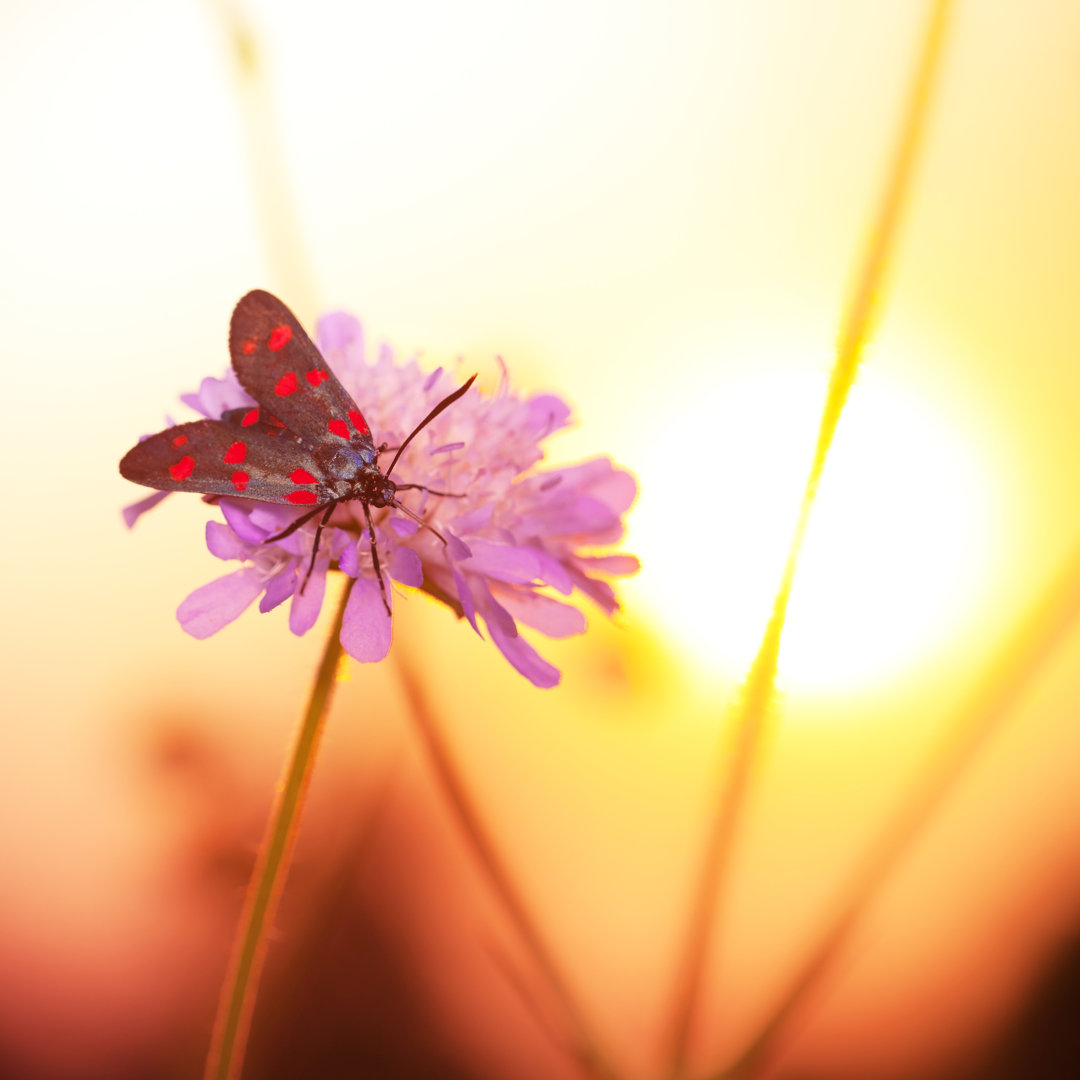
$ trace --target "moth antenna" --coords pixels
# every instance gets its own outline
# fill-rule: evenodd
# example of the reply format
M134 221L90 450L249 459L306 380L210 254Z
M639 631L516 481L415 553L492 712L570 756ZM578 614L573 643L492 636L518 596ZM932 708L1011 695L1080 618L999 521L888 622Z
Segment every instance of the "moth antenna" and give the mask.
M402 503L395 499L388 504L399 510L422 527L427 529L433 533L445 546L447 542L445 538L438 530Z
M417 434L438 415L462 396L470 388L476 377L475 373L466 383L439 402L414 429L398 448L394 457L384 475L389 477L401 454L413 438Z

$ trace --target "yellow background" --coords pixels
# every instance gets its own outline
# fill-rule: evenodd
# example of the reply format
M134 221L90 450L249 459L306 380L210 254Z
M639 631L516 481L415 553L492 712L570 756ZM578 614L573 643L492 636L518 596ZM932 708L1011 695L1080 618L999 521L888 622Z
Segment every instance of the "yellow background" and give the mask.
M0 1045L32 1075L82 1076L71 1061L118 1062L183 1012L207 1026L243 876L211 902L178 886L189 851L230 829L254 844L326 630L293 639L281 614L245 616L209 642L187 639L172 613L191 589L226 570L204 550L202 503L173 497L127 533L119 508L141 496L115 469L136 437L186 414L176 396L224 370L231 305L256 285L277 291L307 324L332 307L356 312L373 336L436 365L463 355L490 388L502 355L518 387L563 393L581 422L551 445L557 461L609 452L643 483L625 546L644 562L612 627L593 612L585 639L539 645L565 672L557 691L536 692L449 614L416 597L398 605L394 640L422 670L470 779L601 1037L636 1076L654 1069L714 771L710 752L763 612L736 592L755 574L769 581L802 475L838 323L879 197L926 15L916 2L331 4L251 3L272 113L244 99L223 7L209 4L6 0L0 7L0 306L4 717L0 739ZM1080 127L1080 6L985 0L959 5L881 319L851 409L858 469L839 501L847 514L821 542L834 551L813 603L796 598L780 722L747 814L695 1062L715 1067L761 1017L822 921L834 891L916 776L935 738L1080 534ZM918 1075L962 1054L985 1053L1080 912L1076 641L1060 651L895 879L784 1062L847 1077ZM427 806L411 842L421 865L442 865L454 840L417 755L393 665L354 669L338 694L304 836L325 836L390 799ZM462 1053L508 1075L485 1035L497 1014L552 1076L567 1068L537 1031L467 912L418 963ZM860 428L855 414L863 387L885 405ZM445 874L469 880L470 859L460 851ZM865 603L838 620L848 587ZM479 980L476 998L455 996L465 978Z

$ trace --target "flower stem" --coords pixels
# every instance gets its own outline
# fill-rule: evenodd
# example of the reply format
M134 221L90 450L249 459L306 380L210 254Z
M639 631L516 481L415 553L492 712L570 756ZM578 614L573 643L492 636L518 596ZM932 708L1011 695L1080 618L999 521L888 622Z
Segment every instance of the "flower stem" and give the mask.
M460 773L456 762L440 730L424 689L400 642L395 645L394 655L416 727L438 783L467 841L525 945L561 1007L566 1022L570 1029L574 1056L589 1075L610 1080L617 1075L590 1032L587 1022L512 877L504 864Z
M757 764L775 690L778 657L789 598L811 512L832 442L877 314L881 289L891 257L922 136L943 44L949 0L934 0L894 157L852 295L842 318L830 380L814 453L784 568L764 637L733 715L734 744L730 757L725 758L726 773L708 834L674 996L673 1019L669 1050L669 1073L673 1078L684 1075L693 1021L699 1004L716 914L716 899L730 861L739 815Z
M299 831L299 821L331 698L341 652L340 635L345 608L354 580L347 578L291 757L277 790L276 799L249 887L227 976L223 985L203 1080L236 1080L240 1075L258 984L265 961L268 940Z

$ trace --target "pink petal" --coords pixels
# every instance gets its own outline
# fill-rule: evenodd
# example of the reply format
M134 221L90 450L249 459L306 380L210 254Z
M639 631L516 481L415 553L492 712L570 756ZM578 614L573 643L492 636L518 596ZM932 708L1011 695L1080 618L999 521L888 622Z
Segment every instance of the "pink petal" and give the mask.
M459 534L470 534L482 530L490 523L495 507L494 501L490 501L467 513L454 518L449 521L449 527Z
M269 531L258 527L251 521L251 512L254 504L249 500L238 502L231 499L221 499L218 504L228 525L238 537L251 544L259 544L269 535Z
M247 558L251 550L251 545L242 541L228 525L211 520L207 522L205 532L207 549L216 557L223 560L231 560Z
M599 483L590 485L590 494L602 500L614 514L620 515L630 508L637 494L637 482L630 473L612 467L611 473Z
M215 580L197 589L184 600L177 610L177 617L184 631L200 640L211 636L239 616L263 590L263 583L258 580L253 567L246 567Z
M474 598L464 575L460 572L455 564L451 561L450 566L464 614L476 633L481 636L476 619Z
M361 322L352 315L342 312L335 312L326 315L318 320L316 336L320 351L325 355L329 351L346 349L355 344L362 350L364 337Z
M508 635L497 621L488 621L488 629L494 642L504 656L518 672L539 688L550 688L558 684L561 676L559 670L541 658L537 652L519 635Z
M636 574L640 569L640 562L636 556L621 554L613 554L604 556L581 556L574 559L577 563L583 565L589 569L612 576L626 576Z
M571 413L569 406L559 398L553 395L540 395L529 400L525 406L525 417L523 425L535 438L539 439L562 427L567 423Z
M129 529L133 527L139 517L157 505L171 493L160 490L124 508L122 512L124 522Z
M420 526L415 522L409 519L395 516L390 518L387 523L392 531L400 538L404 538L409 536L418 531Z
M575 568L573 574L575 584L609 615L619 609L619 604L615 596L614 590L608 582L598 579L589 577Z
M563 564L556 557L541 549L536 549L535 553L539 562L540 568L538 579L564 595L569 595L573 590L573 582L569 572Z
M308 580L303 592L294 592L290 609L289 622L290 630L300 637L314 626L320 613L325 593L326 579L330 561L330 554L321 554L317 557L311 576Z
M362 662L377 662L386 656L390 648L392 633L392 622L386 612L378 583L373 578L359 577L356 581L346 606L341 633L341 644L349 655ZM387 589L387 599L392 603L392 591Z
M424 577L421 560L418 554L411 549L397 544L390 552L388 562L388 572L393 579L407 585L418 587L423 584Z
M358 551L358 542L354 541L350 542L339 554L339 566L342 572L348 576L355 578L359 576Z
M470 547L452 532L447 529L448 546L447 550L450 559L458 561L464 560L470 558L472 554Z
M289 560L285 567L271 578L267 584L265 593L260 601L259 610L263 613L269 612L291 597L299 586L299 580L296 573L297 560Z
M584 632L586 625L585 616L579 609L544 595L522 590L500 591L500 600L514 618L552 638L564 638Z
M540 574L540 564L535 552L531 549L505 544L499 544L478 538L472 538L469 545L472 552L471 557L463 561L463 570L483 574L494 579L511 583L524 584L536 580Z

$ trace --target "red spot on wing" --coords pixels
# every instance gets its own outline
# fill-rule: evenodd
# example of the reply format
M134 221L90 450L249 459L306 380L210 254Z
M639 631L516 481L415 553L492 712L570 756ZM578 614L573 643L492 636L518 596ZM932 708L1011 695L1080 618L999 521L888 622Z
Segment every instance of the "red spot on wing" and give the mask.
M316 503L318 499L317 493L304 490L297 490L290 492L286 498L288 502L299 505L310 505Z
M296 468L290 475L290 480L296 484L312 484L316 483L316 478L306 470L302 468Z
M272 351L277 351L281 349L291 340L293 333L291 327L286 324L279 324L271 333L267 342L267 347Z
M330 432L344 439L349 440L350 436L347 424L344 420L334 419L327 422L327 427Z
M275 387L275 391L278 396L288 396L297 390L297 375L293 372L288 372L280 378Z
M284 423L275 417L272 416L267 418L267 422L272 425L278 427L283 428L285 427Z
M259 417L259 412L258 408L253 408L245 414L241 421L241 426L249 426L256 423Z
M250 475L242 471L237 471L232 474L231 480L233 485L239 492L243 492L246 488L250 479Z
M255 351L256 345L255 340L250 340L245 341L242 347L244 353L250 355Z
M180 435L172 440L172 445L176 447L184 446L189 440L186 435Z
M324 371L318 370L313 370L306 373L305 377L310 385L315 387L329 378L328 374Z
M182 481L192 474L194 466L194 459L190 456L185 456L177 463L169 468L169 473L175 481Z
M224 462L230 464L238 464L243 462L246 457L246 445L240 441L236 441L227 450L223 458Z
M363 416L358 410L353 409L348 412L349 417L357 431L361 434L369 434L369 429Z

